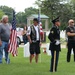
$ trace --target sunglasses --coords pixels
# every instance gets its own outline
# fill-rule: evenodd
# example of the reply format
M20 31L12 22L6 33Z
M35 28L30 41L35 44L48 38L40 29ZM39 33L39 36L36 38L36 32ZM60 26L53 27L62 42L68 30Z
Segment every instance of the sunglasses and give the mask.
M73 23L75 22L70 22Z

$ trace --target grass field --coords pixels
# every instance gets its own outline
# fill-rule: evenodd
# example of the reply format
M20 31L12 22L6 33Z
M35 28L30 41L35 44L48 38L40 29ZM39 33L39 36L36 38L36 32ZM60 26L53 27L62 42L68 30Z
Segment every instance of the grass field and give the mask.
M73 55L71 58L71 62L69 63L66 62L66 56L67 50L66 49L62 49L62 51L61 51L59 60L58 71L54 73L49 72L50 66L50 59L51 57L46 54L43 53L42 48L41 51L41 55L39 57L39 61L37 65L33 59L33 61L31 65L29 62L29 58L27 58L23 57L23 48L19 48L18 52L18 56L16 57L12 57L10 54L11 63L10 64L6 64L4 58L3 60L3 64L0 64L0 75L75 75L75 62L73 62ZM41 56L41 60L40 58Z

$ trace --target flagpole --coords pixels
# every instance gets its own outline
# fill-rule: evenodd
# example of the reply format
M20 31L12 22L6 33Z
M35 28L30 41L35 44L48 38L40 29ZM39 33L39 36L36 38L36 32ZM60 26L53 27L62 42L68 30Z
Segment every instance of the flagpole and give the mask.
M55 72L55 68L56 56L56 51L54 51L54 59L53 68L53 72Z
M39 30L40 28L40 24L41 18L40 17L41 13L41 9L39 6L38 13L39 25ZM40 64L41 62L41 52L40 54Z

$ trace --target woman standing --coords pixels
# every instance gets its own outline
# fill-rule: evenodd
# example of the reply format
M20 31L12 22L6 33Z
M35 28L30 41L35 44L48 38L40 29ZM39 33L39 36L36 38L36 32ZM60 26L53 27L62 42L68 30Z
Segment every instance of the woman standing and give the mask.
M22 33L23 39L24 44L26 44L28 41L26 33L27 33L27 26L25 25Z

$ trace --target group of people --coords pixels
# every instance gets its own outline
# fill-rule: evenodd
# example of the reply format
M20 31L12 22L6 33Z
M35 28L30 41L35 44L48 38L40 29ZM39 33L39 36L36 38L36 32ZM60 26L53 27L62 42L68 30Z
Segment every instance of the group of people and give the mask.
M35 60L37 64L38 60L38 56L40 52L40 40L41 42L40 37L41 39L40 35L40 31L39 28L40 30L38 23L39 25L39 22L37 18L34 18L33 21L33 25L31 25L31 26L27 28L27 26L24 26L24 29L22 34L23 36L24 45L25 44L29 41L30 45L29 49L30 47L30 63L31 63L35 53ZM5 54L5 60L8 65L10 62L8 48L9 41L10 37L11 29L8 22L8 16L7 15L3 15L0 23L0 64L4 63L2 62L3 54L3 50Z
M39 38L41 38L39 24L39 20L36 18L34 18L33 21L33 25L32 25L27 28L27 26L25 26L22 34L23 36L24 44L26 44L29 40L30 46L29 45L30 55L30 63L32 63L32 60L35 55L35 62L38 63L38 59L40 52L41 40L43 40ZM50 49L51 51L51 57L52 55L51 59L50 72L56 72L57 70L58 63L59 57L59 52L61 51L61 47L60 44L61 46L60 35L60 31L59 27L61 24L58 16L57 19L56 17L53 21L52 19L53 26L50 30L50 32L48 36L48 37L50 41L49 51ZM2 64L3 53L3 49L5 53L5 60L7 64L10 63L9 55L8 50L8 44L10 36L10 27L8 23L8 16L6 15L5 14L2 18L2 20L0 24L0 64ZM75 61L75 26L74 21L75 20L71 19L68 21L68 25L66 29L67 43L67 50L68 48L67 55L67 62L70 62L71 55L71 51L73 48L74 58L74 63Z
M50 31L50 32L48 36L48 37L50 41L49 51L50 49L51 51L51 57L52 55L51 59L50 72L56 72L57 70L58 63L59 57L59 53L61 50L61 46L60 46L62 42L60 40L60 31L59 27L61 24L58 16L57 18L56 18L53 20L52 21L53 25L54 24ZM67 53L67 62L70 62L71 56L71 52L73 49L74 59L74 63L75 61L75 24L73 19L71 19L68 21L68 25L66 29L66 33L64 34L66 34L67 42L67 50L68 48Z

